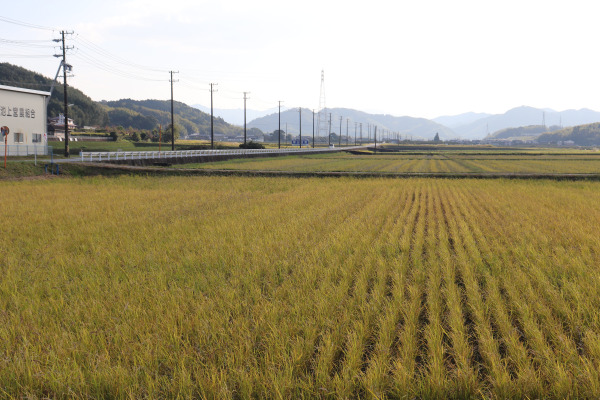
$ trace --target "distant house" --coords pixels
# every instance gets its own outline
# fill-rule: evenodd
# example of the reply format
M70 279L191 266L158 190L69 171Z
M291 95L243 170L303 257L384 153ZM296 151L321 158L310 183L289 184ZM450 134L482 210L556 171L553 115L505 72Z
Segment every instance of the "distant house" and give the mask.
M60 113L59 116L55 117L48 118L48 134L50 138L65 138L65 119L64 114ZM76 127L73 121L70 117L68 120L68 128L71 133Z
M251 134L247 134L246 139L247 142L251 141L256 142L264 142L264 136L262 135ZM240 136L236 136L233 140L233 141L242 143L243 141L244 143L244 137L245 136L241 135Z
M560 146L574 146L575 144L576 143L572 140L567 140L563 141L559 141L556 143Z

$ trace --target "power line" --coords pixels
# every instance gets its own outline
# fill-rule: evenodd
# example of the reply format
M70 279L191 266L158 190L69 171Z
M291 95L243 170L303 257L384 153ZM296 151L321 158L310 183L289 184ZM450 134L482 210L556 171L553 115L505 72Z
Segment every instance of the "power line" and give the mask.
M16 25L22 26L35 29L45 30L52 31L56 31L57 29L40 25L33 24L21 21L6 17L0 16L0 21L2 21Z
M4 46L20 47L33 48L55 48L56 46L52 44L50 40L38 41L15 40L0 38L0 43ZM47 44L40 44L45 43Z
M88 54L80 49L76 49L78 50L72 56L77 59L79 59L85 63L96 68L119 76L130 79L145 81L161 82L165 82L167 79L152 78L143 76L134 72L126 71L116 68L91 55Z
M80 35L77 35L75 39L80 46L85 48L96 53L105 58L108 58L119 64L147 71L161 73L168 72L167 69L163 69L152 67L142 65L131 61L116 55L108 51L96 44Z
M53 55L25 54L0 54L0 57L5 58L51 58L52 56Z
M21 43L43 43L52 42L52 40L48 39L6 39L0 38L0 41L18 42Z
M186 83L182 80L180 78L180 86L187 87L185 88L191 89L197 91L209 91L209 89L197 87L198 86L191 85Z
M161 79L153 76L154 73L165 73L166 69L158 67L144 65L119 56L77 33L72 39L77 50L69 55L78 61L114 75L127 79L150 82L163 82L167 79ZM40 54L40 50L56 48L49 40L27 39L14 39L0 38L0 44L3 48L16 50L0 54L1 58L50 58L50 54ZM213 72L203 69L189 69L181 79L181 86L193 90L204 91L208 90L195 85L199 82L206 83L202 77ZM6 17L0 16L0 21L28 28L57 32L56 28L26 22ZM263 74L250 74L237 71L225 71L219 70L218 73L228 75L233 82L247 79L251 76L256 76L259 80L267 77ZM232 100L246 99L247 92L225 88L221 88L222 92L230 94L221 97ZM327 110L325 106L324 73L321 70L321 93L319 113L324 116ZM254 103L272 104L272 100L266 100L254 97ZM214 84L210 84L211 102L211 109L213 101ZM325 119L319 128L317 132L327 129ZM71 47L67 48L63 45L62 51L73 49ZM279 101L279 114L283 105ZM63 81L66 87L66 72ZM329 139L331 134L330 128L327 133ZM61 34L72 34L63 30ZM35 84L41 86L45 85Z

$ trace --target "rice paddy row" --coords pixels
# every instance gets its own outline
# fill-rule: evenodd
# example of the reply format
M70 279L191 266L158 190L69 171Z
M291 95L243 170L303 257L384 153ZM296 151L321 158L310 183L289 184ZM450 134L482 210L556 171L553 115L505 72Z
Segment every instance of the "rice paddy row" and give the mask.
M510 155L498 154L489 155L483 154L454 154L438 152L437 153L416 155L396 154L371 154L367 155L337 154L295 156L261 159L242 159L196 164L184 164L176 167L181 168L189 168L261 171L320 172L373 172L385 174L429 173L446 174L462 173L467 174L483 174L487 173L506 174L600 174L600 154L593 153L583 154L543 154L539 155L519 154Z
M221 398L338 398L471 397L589 398L600 396L600 276L599 271L600 185L593 182L407 179L316 179L209 177L123 177L1 183L0 293L0 397Z

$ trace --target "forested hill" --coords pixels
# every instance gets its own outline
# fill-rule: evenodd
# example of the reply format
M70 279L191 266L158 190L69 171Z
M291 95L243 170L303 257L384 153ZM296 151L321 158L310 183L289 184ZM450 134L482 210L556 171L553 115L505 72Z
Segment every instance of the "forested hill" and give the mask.
M171 105L169 100L145 100L139 101L128 99L96 102L76 88L68 86L68 103L73 104L69 109L69 115L77 126L121 126L127 128L151 130L158 128L159 123L165 128L171 123L170 110ZM52 79L21 67L6 63L0 63L0 85L11 86L44 91L49 91L52 84ZM183 135L195 133L210 134L210 115L180 102L174 102L175 124ZM53 91L48 108L48 116L53 117L63 112L63 91L61 83L57 83ZM225 134L242 134L242 128L227 123L220 118L214 118L214 132Z
M593 123L589 124L571 127L556 131L540 135L537 139L538 143L549 144L554 144L561 141L572 141L577 145L581 146L600 145L600 123Z
M109 117L106 109L91 99L78 89L68 86L68 100L70 104L74 104L69 108L69 117L74 119L76 125L82 126L89 125L105 126L109 124ZM0 85L18 87L43 91L49 91L53 80L18 66L7 63L0 63ZM63 112L64 94L62 87L58 83L52 93L48 108L48 116L51 117Z
M126 128L131 127L139 129L152 129L156 127L160 124L165 127L171 124L171 104L170 100L142 100L122 99L115 101L102 101L101 104L107 108L111 125L122 126ZM180 102L174 101L174 113L176 116L175 124L182 135L186 135L195 133L210 134L210 115ZM222 118L214 117L214 132L218 134L242 134L242 128L226 123Z
M526 126L511 128L506 128L495 132L487 136L486 139L516 139L526 137L536 137L539 135L548 131L547 127L543 125L530 125ZM551 126L548 130L553 131L561 128L557 126Z

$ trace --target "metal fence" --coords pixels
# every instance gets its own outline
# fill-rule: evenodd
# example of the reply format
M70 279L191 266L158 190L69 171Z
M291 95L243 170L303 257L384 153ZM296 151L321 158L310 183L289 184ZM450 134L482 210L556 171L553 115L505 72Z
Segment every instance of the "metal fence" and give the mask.
M51 151L51 147L46 144L21 144L7 145L5 150L5 144L1 142L0 147L0 155L4 156L6 149L6 156L15 156L44 155L49 155Z
M305 148L267 149L238 149L216 150L190 150L168 151L141 151L125 152L121 151L117 152L80 152L81 161L93 162L94 161L111 161L126 160L149 159L185 158L194 157L229 156L240 156L252 154L266 154L305 153L317 153L332 152L360 148L360 146L351 146L353 147L335 148Z

